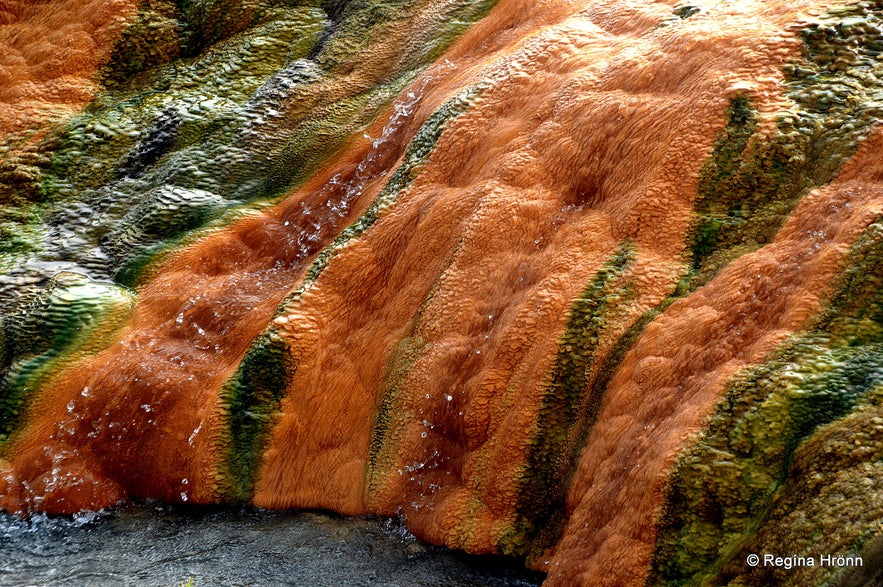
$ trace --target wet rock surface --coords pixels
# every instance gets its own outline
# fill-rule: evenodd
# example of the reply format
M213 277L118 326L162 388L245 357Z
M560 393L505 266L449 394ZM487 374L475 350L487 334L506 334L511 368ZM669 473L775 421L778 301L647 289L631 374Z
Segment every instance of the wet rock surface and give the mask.
M329 587L349 586L454 587L526 587L540 585L543 575L523 570L513 561L475 557L420 543L393 519L367 518L343 518L332 514L275 512L250 509L236 511L172 507L155 504L141 504L115 508L101 513L85 513L70 517L36 517L26 521L0 514L0 583L10 587L131 585L165 587L186 583L192 577L194 587L233 585L277 585Z
M548 574L547 585L849 583L866 576L833 568L752 568L745 557L764 551L879 557L883 348L883 67L883 1L674 2L481 0L166 0L35 3L10 0L0 17L0 251L0 509L25 515L74 514L127 499L395 516L420 540L478 554L506 554ZM204 520L223 528L232 514L247 528L273 518L202 510L172 534L215 540ZM84 527L99 533L130 523L156 537L139 513Z

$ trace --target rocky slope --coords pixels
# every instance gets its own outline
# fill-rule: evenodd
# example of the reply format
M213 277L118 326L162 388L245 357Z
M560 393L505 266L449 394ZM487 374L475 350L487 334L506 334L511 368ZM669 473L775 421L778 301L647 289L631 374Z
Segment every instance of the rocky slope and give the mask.
M65 513L106 506L128 497L398 515L422 539L471 552L508 554L548 573L548 585L724 584L868 584L883 555L883 265L883 130L883 4L876 2L696 2L468 0L162 0L64 3L9 2L0 13L0 272L0 506L8 511ZM747 565L754 552L815 559L813 565ZM824 554L865 565L820 565Z

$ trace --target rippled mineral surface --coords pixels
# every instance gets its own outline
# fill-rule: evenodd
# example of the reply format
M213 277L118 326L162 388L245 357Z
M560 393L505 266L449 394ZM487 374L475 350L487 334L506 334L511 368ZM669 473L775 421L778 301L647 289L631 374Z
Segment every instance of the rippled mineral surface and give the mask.
M142 500L189 506L334 511L341 515L394 517L421 541L477 555L503 555L545 575L547 585L868 585L883 582L883 7L879 0L543 0L0 0L0 509L17 518L75 514ZM198 527L233 523L219 512L193 520ZM263 513L245 517L245 525L297 519Z

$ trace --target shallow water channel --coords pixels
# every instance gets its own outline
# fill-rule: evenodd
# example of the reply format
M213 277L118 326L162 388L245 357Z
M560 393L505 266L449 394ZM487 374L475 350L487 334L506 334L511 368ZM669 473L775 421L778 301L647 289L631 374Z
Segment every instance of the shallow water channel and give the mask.
M307 512L272 512L253 509L231 510L183 508L151 503L121 506L108 511L65 517L37 516L25 521L0 512L0 586L58 585L95 586L119 585L176 587L191 581L194 587L228 585L273 585L346 587L350 586L527 587L541 584L543 575L526 571L511 561L494 557L476 557L420 543L395 520L376 518L345 518L331 514Z

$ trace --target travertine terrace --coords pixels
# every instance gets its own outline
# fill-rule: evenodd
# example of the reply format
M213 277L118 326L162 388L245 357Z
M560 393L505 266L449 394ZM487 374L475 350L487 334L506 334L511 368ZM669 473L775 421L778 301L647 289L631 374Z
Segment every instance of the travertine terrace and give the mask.
M0 508L17 513L71 513L134 498L400 516L420 539L474 553L506 553L547 574L547 585L740 584L858 584L872 580L883 542L883 136L883 6L880 2L548 0L192 0L0 2ZM817 560L815 565L748 565L747 555L766 552ZM822 554L869 561L863 568L818 564Z

